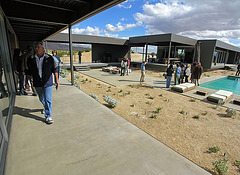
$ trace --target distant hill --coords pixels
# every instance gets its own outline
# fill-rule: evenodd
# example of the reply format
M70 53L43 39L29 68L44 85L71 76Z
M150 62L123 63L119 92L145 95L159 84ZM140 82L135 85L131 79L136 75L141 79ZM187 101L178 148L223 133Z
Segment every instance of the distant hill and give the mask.
M47 45L47 49L58 50L69 50L69 45L64 43L58 43L48 42ZM90 49L92 48L87 46L81 45L73 44L72 49L73 47L73 51L79 50L83 50Z

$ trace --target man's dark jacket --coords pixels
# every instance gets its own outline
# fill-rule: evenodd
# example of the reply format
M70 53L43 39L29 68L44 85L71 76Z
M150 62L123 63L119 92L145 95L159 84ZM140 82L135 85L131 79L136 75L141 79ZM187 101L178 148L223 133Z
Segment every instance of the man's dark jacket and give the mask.
M52 86L53 84L52 72L53 73L54 73L58 70L56 70L56 65L52 56L47 54L44 54L44 57L42 69L42 77L41 79L38 73L38 70L35 58L35 55L32 56L28 58L27 64L29 72L29 74L33 76L33 86L36 87L45 87Z

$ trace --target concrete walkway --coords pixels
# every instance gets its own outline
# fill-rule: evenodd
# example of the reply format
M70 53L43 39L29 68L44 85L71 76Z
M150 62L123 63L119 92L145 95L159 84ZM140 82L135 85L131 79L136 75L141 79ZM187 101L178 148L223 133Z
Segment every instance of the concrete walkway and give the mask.
M194 175L203 175L209 173L155 139L92 98L75 87L68 85L67 80L61 79L61 85L57 91L53 88L53 118L55 123L51 125L47 125L43 122L44 118L40 111L42 107L37 97L29 96L17 96L15 105L5 169L5 175L26 175L30 174L39 175L111 175L119 174L123 175Z

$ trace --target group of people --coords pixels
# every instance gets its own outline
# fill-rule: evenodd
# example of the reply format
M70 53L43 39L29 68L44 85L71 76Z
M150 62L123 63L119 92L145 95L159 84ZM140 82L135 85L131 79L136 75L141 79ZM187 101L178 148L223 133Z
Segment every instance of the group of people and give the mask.
M176 65L177 67L175 73L174 72L173 66L171 63L170 65L167 69L166 74L166 79L167 79L166 83L166 87L169 89L172 77L173 73L174 75L174 84L177 85L185 82L189 82L189 77L191 81L191 83L193 83L197 86L199 86L199 80L203 72L203 68L200 63L195 62L194 61L192 65L188 64L187 65L178 63Z
M130 61L131 60L127 58L123 58L121 62L121 72L120 76L124 76L125 74L128 75L129 75Z
M52 55L45 53L44 46L42 41L38 41L33 43L33 47L28 47L27 50L22 52L20 49L15 49L13 58L13 69L18 77L19 87L19 95L27 95L26 90L31 87L33 96L38 96L41 103L43 104L45 117L45 121L47 124L51 124L54 122L51 116L52 108L52 93L53 79L52 74L54 74L56 89L58 88L59 84L59 77L60 65L61 61L59 56L57 56L57 51L55 50L52 51ZM28 84L30 80L30 85Z

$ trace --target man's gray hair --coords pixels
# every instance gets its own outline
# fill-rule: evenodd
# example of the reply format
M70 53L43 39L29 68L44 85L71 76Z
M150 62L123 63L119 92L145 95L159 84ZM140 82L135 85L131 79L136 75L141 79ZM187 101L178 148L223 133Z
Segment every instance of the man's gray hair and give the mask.
M40 44L43 48L44 46L43 41L36 41L33 43L33 48L35 53L36 51L36 47Z

